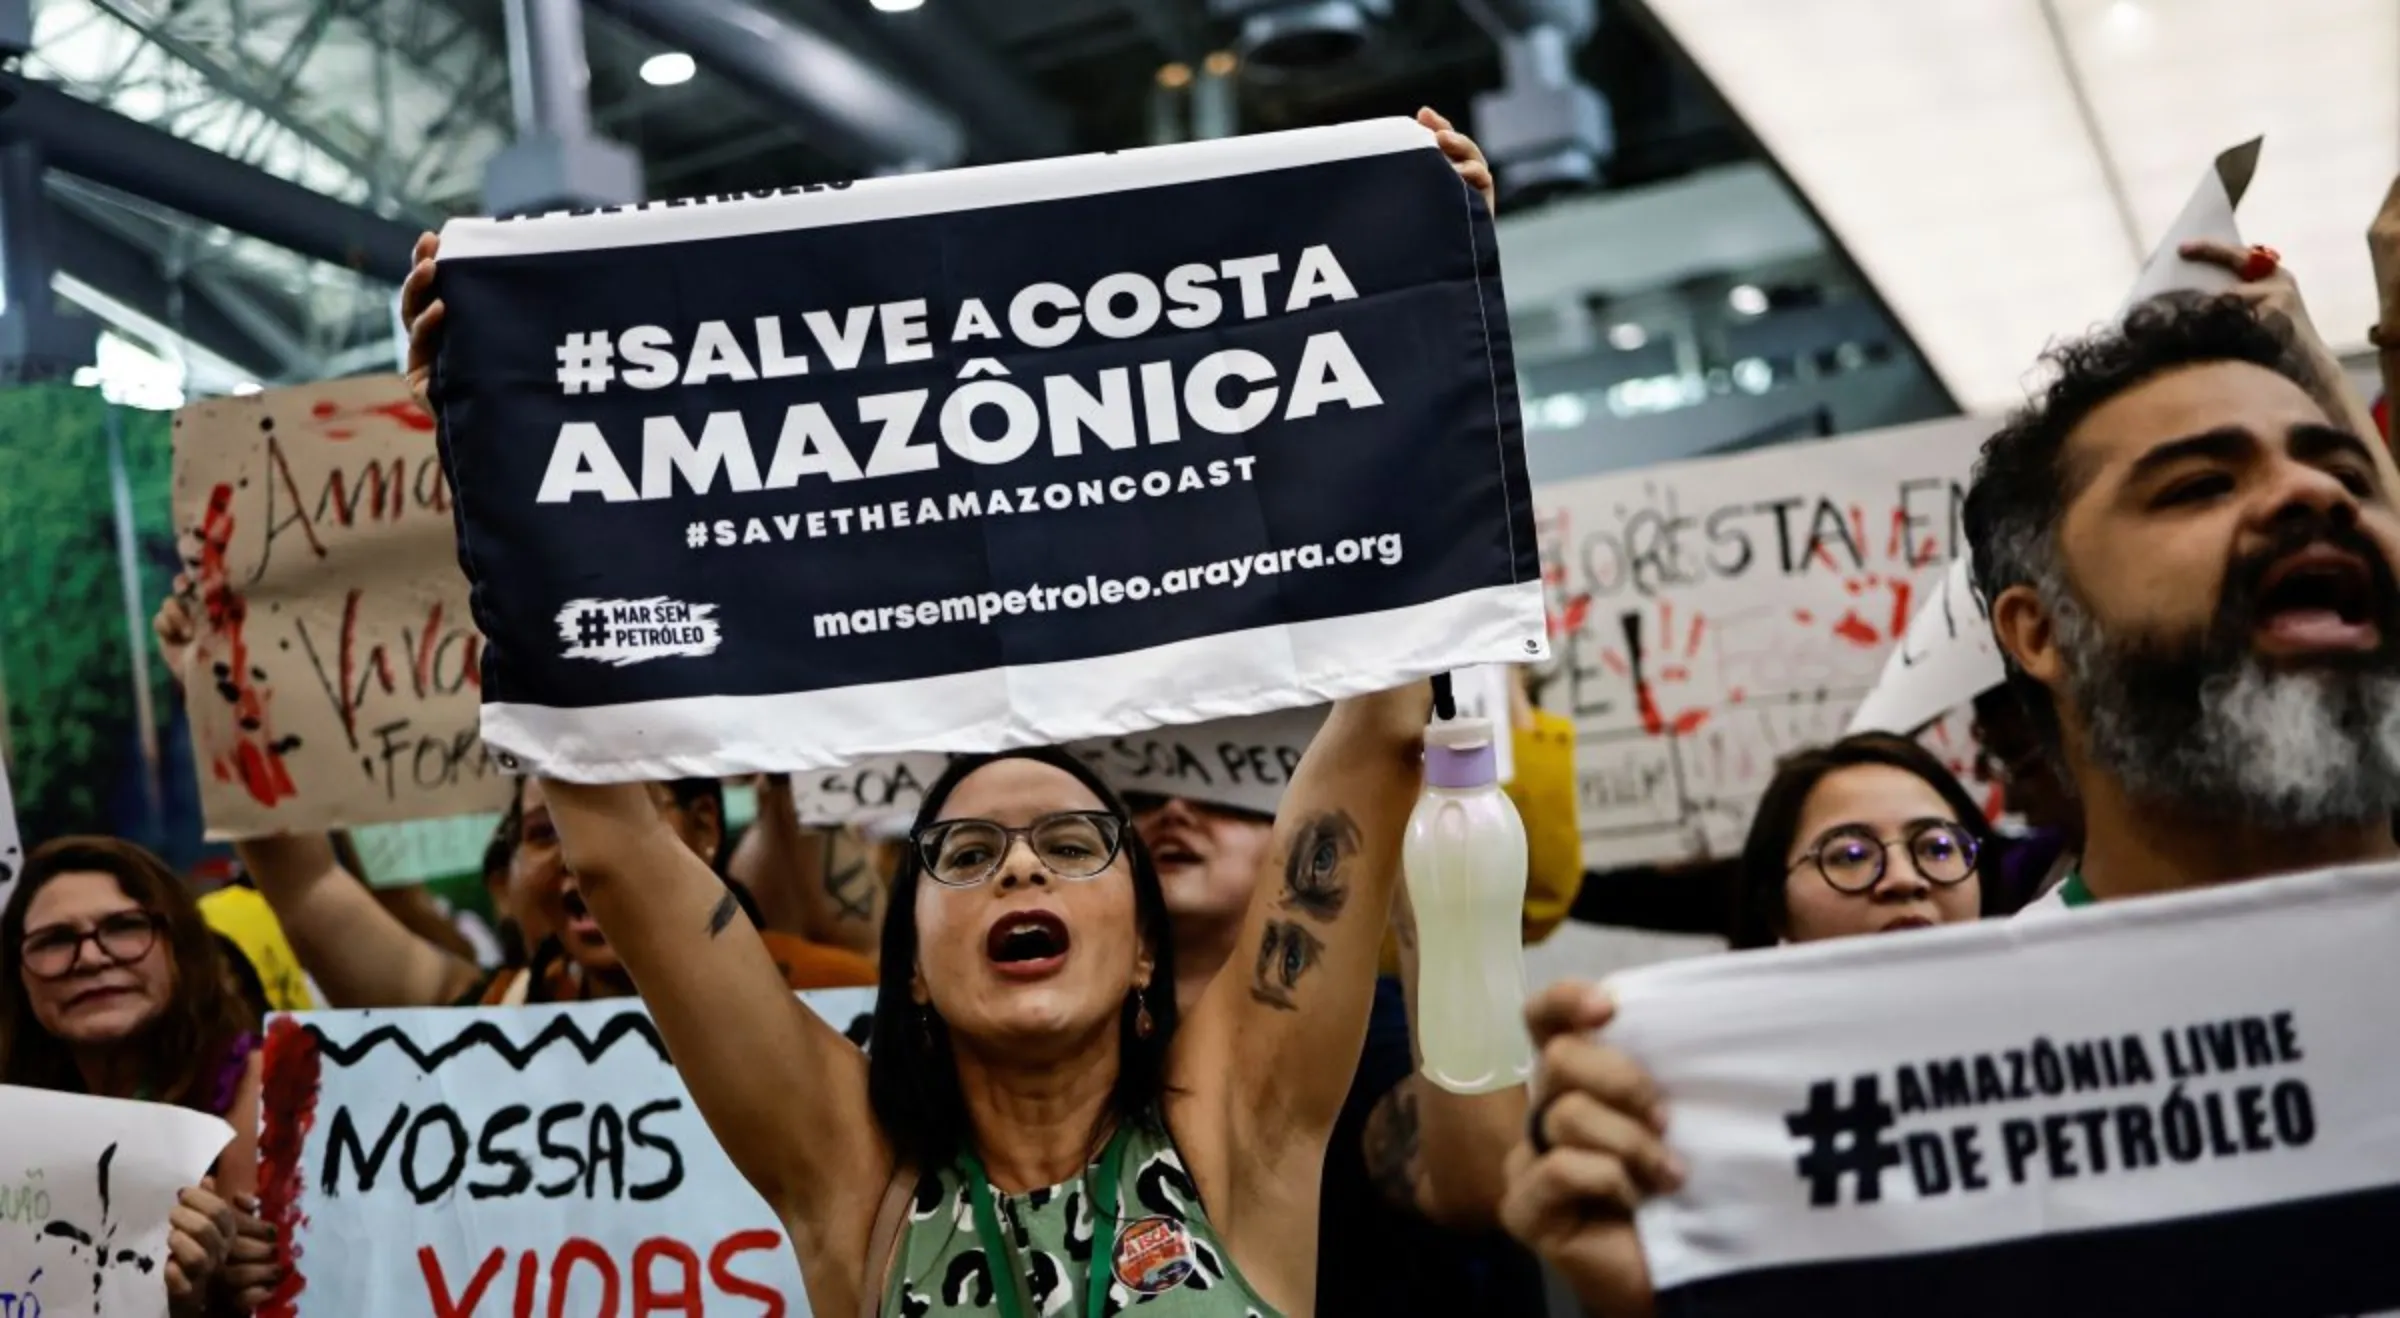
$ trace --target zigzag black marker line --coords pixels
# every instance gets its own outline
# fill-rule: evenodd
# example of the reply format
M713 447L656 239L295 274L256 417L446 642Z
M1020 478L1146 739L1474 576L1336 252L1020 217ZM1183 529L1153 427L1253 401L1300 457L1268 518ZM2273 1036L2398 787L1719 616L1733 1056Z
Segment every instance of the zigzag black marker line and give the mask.
M557 1016L528 1043L516 1044L491 1021L475 1022L429 1052L395 1025L378 1026L346 1044L330 1039L313 1023L304 1027L315 1040L323 1059L345 1069L353 1067L379 1047L388 1045L405 1055L429 1075L473 1048L485 1047L516 1072L522 1072L541 1052L555 1044L566 1043L588 1063L595 1062L621 1040L633 1035L648 1045L661 1063L669 1062L667 1051L648 1015L639 1011L624 1011L607 1019L594 1037L587 1037L573 1016Z

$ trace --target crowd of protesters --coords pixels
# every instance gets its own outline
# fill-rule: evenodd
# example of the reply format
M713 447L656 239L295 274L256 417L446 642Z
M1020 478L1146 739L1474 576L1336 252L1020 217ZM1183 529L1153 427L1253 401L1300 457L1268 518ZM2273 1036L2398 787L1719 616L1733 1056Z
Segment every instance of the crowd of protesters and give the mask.
M610 787L519 781L483 863L500 936L479 950L418 892L375 888L339 835L242 841L239 881L207 896L134 844L96 836L36 840L0 921L0 1083L184 1106L226 1118L237 1139L173 1208L166 1287L178 1314L248 1314L275 1288L285 1257L256 1203L262 1018L275 1009L527 1006L639 995L726 1154L787 1227L814 1313L930 1314L984 1307L936 1281L970 1269L985 1297L1027 1286L1042 1313L1106 1284L1074 1237L1147 1174L1185 1186L1169 1207L1204 1259L1182 1314L1544 1314L1543 1262L1597 1315L1648 1313L1652 1299L1632 1213L1683 1177L1656 1087L1606 1040L1607 993L1579 980L1544 987L1526 1008L1541 1060L1532 1084L1467 1098L1421 1080L1412 1039L1416 947L1398 859L1432 698L1422 685L1339 702L1272 813L1178 798L1123 799L1077 757L1047 749L954 758L905 831L802 827L786 780L758 781L756 820L731 836L723 783L702 778ZM2400 769L2400 476L2272 255L2202 244L2184 254L2243 280L2234 295L2162 300L2051 354L2052 381L1985 444L1964 513L1975 573L2009 677L1974 705L1979 775L2005 787L2012 830L2002 833L1944 764L1909 737L1863 733L1789 756L1762 797L1740 858L1731 943L1744 949L2060 912L2162 891L2393 855ZM1531 836L1524 937L1537 943L1560 923L1584 878L1575 820L1572 724L1533 705L1520 685L1508 721L1518 768L1510 789ZM404 296L418 387L443 324L428 237ZM866 1041L814 1016L793 989L873 988ZM922 1226L934 1204L971 1219L994 1194L1009 1206L1017 1243ZM1489 201L1491 176L1474 144L1427 112L1462 180ZM155 618L170 672L194 634L183 582ZM2400 207L2374 228L2378 274L2400 295Z

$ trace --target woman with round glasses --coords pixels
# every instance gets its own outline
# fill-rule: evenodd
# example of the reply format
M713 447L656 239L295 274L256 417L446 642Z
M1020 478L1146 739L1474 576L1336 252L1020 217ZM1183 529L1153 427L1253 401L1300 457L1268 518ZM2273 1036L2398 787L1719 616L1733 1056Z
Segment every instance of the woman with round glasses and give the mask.
M1357 1060L1396 878L1400 836L1415 798L1430 693L1423 685L1338 703L1293 776L1246 919L1241 954L1180 1014L1167 910L1157 871L1120 801L1079 757L1049 748L958 758L928 792L890 893L870 1057L792 1000L752 938L724 936L744 918L704 867L657 826L635 789L546 783L554 819L592 910L629 967L698 1105L735 1164L778 1212L797 1251L812 1310L821 1315L1100 1315L1139 1305L1162 1318L1304 1314L1313 1302L1319 1166Z
M1761 797L1742 856L1734 943L1744 948L1921 928L1979 918L1981 903L1977 864L1990 830L1972 797L1935 757L1911 739L1882 733L1861 733L1787 757Z
M185 1190L171 1220L168 1283L178 1313L248 1312L272 1283L271 1234L232 1205L247 1203L255 1188L259 1092L257 1021L242 998L222 945L180 880L156 856L133 844L101 837L67 837L34 849L0 917L0 949L15 965L0 980L0 1083L183 1106L226 1118L236 1132L208 1184Z

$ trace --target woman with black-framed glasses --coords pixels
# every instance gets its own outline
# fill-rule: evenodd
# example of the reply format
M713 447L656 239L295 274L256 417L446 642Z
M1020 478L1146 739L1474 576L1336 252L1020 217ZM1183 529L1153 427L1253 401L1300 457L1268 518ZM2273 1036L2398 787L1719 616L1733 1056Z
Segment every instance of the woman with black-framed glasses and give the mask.
M171 1220L168 1286L175 1314L248 1313L275 1284L272 1236L248 1207L255 1188L260 1087L257 1020L239 991L222 945L181 880L148 850L113 838L67 836L34 848L0 917L0 1083L182 1106L224 1117L236 1132L208 1182L185 1190Z
M1318 1173L1358 1057L1397 879L1400 835L1416 798L1431 691L1421 684L1337 704L1291 778L1248 910L1238 955L1185 1012L1178 1011L1173 939L1158 873L1122 802L1079 756L1051 748L957 758L927 793L890 891L870 1055L793 1001L738 930L742 921L623 789L546 782L561 838L593 912L624 958L697 1104L733 1162L782 1217L817 1314L1097 1314L1141 1306L1163 1318L1240 1318L1309 1312L1314 1299Z
M1786 757L1761 798L1743 852L1734 941L1738 948L1906 930L1977 919L1981 913L1980 864L1991 833L1984 815L1959 780L1914 740L1882 733L1860 733Z

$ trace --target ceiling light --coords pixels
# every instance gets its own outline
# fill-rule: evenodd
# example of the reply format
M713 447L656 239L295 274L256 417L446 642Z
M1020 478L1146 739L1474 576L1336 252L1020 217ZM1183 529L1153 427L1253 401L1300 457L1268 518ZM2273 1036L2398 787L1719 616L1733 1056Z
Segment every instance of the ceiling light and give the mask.
M900 13L913 11L921 7L923 0L871 0L873 8L883 13Z
M1648 334L1641 325L1631 322L1622 322L1612 326L1608 332L1608 342L1620 351L1632 351L1642 348L1648 341Z
M1757 286L1749 284L1739 284L1730 289L1727 298L1729 307L1738 314L1745 316L1755 316L1766 312L1769 304L1767 294Z
M639 74L644 82L657 86L672 86L687 82L696 75L696 62L691 55L681 52L666 52L651 56L640 65Z

